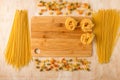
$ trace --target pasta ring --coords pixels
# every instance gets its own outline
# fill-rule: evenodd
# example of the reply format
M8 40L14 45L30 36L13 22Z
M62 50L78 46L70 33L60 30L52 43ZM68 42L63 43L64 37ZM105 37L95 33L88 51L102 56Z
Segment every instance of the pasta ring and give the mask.
M91 32L94 25L92 21L90 19L84 18L86 19L82 19L82 22L81 20L80 24L82 31L87 32Z
M71 30L71 31L75 29L77 26L77 21L74 19L70 17L66 19L65 23L66 29Z
M82 44L87 45L85 44L90 44L93 40L95 36L93 33L84 33L86 34L82 34L80 39Z

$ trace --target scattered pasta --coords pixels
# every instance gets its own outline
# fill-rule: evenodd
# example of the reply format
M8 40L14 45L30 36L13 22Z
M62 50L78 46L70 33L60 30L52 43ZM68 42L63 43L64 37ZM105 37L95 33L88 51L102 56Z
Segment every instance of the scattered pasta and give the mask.
M80 15L85 15L84 12L85 10L85 12L88 11L92 11L92 10L89 3L77 2L62 1L53 1L47 2L43 0L39 1L39 2L37 6L40 7L40 12L38 13L42 13L40 15L44 14L46 11L54 11L52 12L57 14L55 15L59 15L66 14L66 15L73 14L71 13L77 10L77 13ZM82 8L84 11L81 11ZM43 8L46 10L41 9ZM52 14L50 13L49 13L50 15ZM65 10L64 12L62 11ZM89 16L88 14L87 16Z
M38 59L35 59L36 68L40 71L62 71L60 70L67 71L72 71L83 70L90 71L90 64L91 62L86 59L80 59L76 58L72 59L67 59L63 58L59 60L57 59L52 59L54 58L49 59L41 60L37 58Z

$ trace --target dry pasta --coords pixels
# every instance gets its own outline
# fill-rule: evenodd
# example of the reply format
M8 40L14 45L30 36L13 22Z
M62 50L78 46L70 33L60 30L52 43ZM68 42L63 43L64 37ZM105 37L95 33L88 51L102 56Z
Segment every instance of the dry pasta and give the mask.
M95 36L93 33L86 33L82 34L80 39L82 44L87 45L91 44L91 43L93 40Z
M65 22L66 29L71 30L71 31L75 30L75 29L77 26L77 22L74 18L68 17Z
M92 32L92 27L93 29L94 25L91 19L85 18L81 20L80 25L83 32Z
M28 18L27 11L25 10L16 10L16 14L15 15L13 24L12 28L8 42L5 53L5 58L6 62L14 67L14 68L19 69L25 66L25 65L29 65L28 64L31 60L32 59L31 52L30 37L29 29L28 24Z
M96 24L94 31L94 32L96 36L96 43L97 49L98 59L100 63L108 63L110 60L110 58L112 54L114 47L117 37L117 35L120 23L120 13L116 10L109 9L107 10L100 10L96 13L93 15L95 26Z

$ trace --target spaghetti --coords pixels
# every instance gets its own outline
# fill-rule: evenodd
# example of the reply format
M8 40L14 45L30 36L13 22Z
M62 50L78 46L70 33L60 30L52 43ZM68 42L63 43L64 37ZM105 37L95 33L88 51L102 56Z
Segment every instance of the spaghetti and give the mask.
M94 31L94 32L96 36L96 43L97 49L98 59L100 63L108 63L110 60L110 58L112 54L114 47L117 37L118 30L120 25L120 13L118 11L109 9L110 10L100 10L96 13L93 15L94 21L96 25Z
M31 60L32 59L31 52L30 37L29 29L28 24L28 18L27 11L25 10L16 10L16 14L15 15L13 24L12 28L8 42L7 47L5 53L5 58L6 62L14 67L14 68L19 69L26 65L28 65L28 64Z

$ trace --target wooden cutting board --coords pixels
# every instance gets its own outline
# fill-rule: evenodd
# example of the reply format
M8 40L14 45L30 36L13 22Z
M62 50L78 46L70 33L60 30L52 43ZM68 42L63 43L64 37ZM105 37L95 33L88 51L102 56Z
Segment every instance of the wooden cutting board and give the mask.
M71 57L76 56L74 57L81 56L91 56L92 52L92 44L86 46L81 44L83 43L80 42L80 37L83 32L82 32L80 28L77 29L73 31L70 31L66 29L64 23L65 25L65 21L67 17L68 16L34 16L31 21L31 38L32 52L33 56L51 56L58 57L62 56L64 57L66 56ZM79 21L84 17L72 17ZM40 49L39 50L40 53L36 53L35 51L36 49Z

